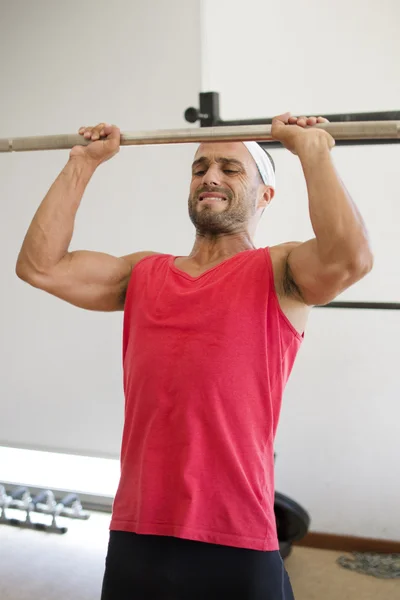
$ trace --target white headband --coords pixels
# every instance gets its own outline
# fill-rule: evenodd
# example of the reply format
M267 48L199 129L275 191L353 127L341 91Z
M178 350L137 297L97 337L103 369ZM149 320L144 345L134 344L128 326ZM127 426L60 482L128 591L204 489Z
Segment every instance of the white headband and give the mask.
M275 189L276 184L276 180L274 170L271 162L268 156L257 142L252 141L248 142L243 142L246 147L252 156L256 164L264 184L269 186Z

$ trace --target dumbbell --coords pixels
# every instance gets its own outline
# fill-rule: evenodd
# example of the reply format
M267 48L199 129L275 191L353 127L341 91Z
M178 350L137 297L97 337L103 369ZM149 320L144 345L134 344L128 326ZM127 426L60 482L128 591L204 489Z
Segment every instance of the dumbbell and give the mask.
M41 523L31 522L31 512L35 510L35 502L37 498L32 498L27 487L19 487L11 493L11 501L9 505L10 508L17 508L26 511L26 515L25 520L22 520L13 518L7 519L7 524L23 528L28 528L42 531L58 533L59 534L63 534L67 532L67 527L58 527L55 519L56 513L55 509L54 511L52 523L49 525Z
M60 504L63 506L62 510L61 515L69 518L76 519L86 520L90 518L90 514L88 511L84 511L78 495L73 493L70 493L60 500Z
M22 520L14 518L7 518L7 524L16 526L32 528L35 525L31 522L30 513L32 509L31 503L32 499L30 494L28 488L20 486L16 489L10 494L11 500L9 503L9 508L13 508L26 511L25 520Z
M6 488L2 485L0 485L0 524L3 523L7 524L8 523L8 519L6 513L6 511L10 504L12 500L11 496L7 495Z
M65 496L57 503L54 494L51 490L45 490L32 498L27 487L19 487L8 496L4 487L0 485L0 522L16 526L29 528L62 534L67 532L67 527L58 527L56 519L59 516L75 519L86 520L90 518L90 513L84 510L77 494L70 493ZM52 516L52 521L50 525L39 523L33 523L31 519L31 512L36 512ZM15 508L26 511L26 515L25 520L6 517L6 508Z
M62 513L62 505L56 502L54 494L51 490L44 490L34 497L31 503L34 511L52 516L52 520L50 525L41 524L38 528L47 532L52 533L64 534L68 531L67 527L59 527L57 524L57 517Z
M65 496L58 502L56 500L54 494L51 490L45 490L32 499L32 504L36 512L38 512L51 515L53 517L52 522L50 527L52 531L57 531L59 534L61 529L65 532L68 528L59 528L56 523L56 518L59 516L76 519L86 520L90 518L90 512L84 511L77 494L70 493Z
M26 511L25 520L14 518L8 518L7 521L8 524L20 527L33 528L35 524L31 522L30 513L32 509L31 503L32 499L29 491L27 487L20 486L10 493L10 497L9 508L12 508Z

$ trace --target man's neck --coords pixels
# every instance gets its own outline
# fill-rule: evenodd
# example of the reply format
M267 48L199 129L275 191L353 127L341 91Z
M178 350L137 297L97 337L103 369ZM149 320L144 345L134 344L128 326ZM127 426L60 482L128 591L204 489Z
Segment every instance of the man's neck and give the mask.
M240 252L256 248L248 233L241 233L239 234L225 234L217 236L204 236L197 233L194 246L188 258L200 266L202 266L228 258Z

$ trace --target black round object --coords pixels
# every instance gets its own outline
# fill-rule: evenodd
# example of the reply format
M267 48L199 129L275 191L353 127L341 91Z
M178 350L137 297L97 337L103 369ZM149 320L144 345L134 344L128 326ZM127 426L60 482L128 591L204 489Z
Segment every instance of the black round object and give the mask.
M194 123L198 120L199 116L199 112L196 108L192 107L191 107L187 109L184 114L186 121L191 122L189 123Z
M292 543L305 537L308 531L310 523L310 518L307 512L297 503L283 494L276 492L274 507L278 536L279 541Z
M284 560L291 554L292 550L292 545L290 542L286 542L282 541L283 542L279 542L279 551L282 559Z

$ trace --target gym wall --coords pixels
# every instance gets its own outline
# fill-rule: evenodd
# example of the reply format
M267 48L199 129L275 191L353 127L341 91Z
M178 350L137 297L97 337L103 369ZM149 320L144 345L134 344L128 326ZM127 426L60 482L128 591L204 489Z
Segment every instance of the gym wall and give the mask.
M400 540L400 522L398 518L400 483L394 463L400 452L398 425L400 418L400 387L398 379L400 316L399 311L313 309L304 343L287 386L276 444L276 488L300 502L312 515L311 531L396 540ZM400 39L395 28L400 18L400 4L395 0L375 0L371 2L337 0L336 4L315 0L270 2L251 0L233 9L230 0L205 0L202 5L202 90L220 92L221 116L224 120L269 117L289 111L298 116L399 109L400 80L397 75L400 56ZM366 278L341 295L342 300L398 302L400 297L400 213L398 167L400 159L400 145L342 147L334 149L333 156L339 172L367 223L375 256L374 269ZM260 246L313 237L308 211L306 187L298 159L285 150L272 150L277 172L277 192L272 204L265 212L257 234L256 245Z
M201 86L201 71L199 2L195 0L170 0L166 2L132 2L128 0L71 0L64 2L18 0L14 3L2 2L0 24L1 80L0 130L4 136L13 136L76 132L80 126L104 121L116 124L126 131L187 127L183 114L186 107L196 102ZM118 458L120 449L124 404L122 381L122 313L108 314L83 311L31 287L17 278L15 271L17 256L27 229L42 199L68 159L68 151L60 151L2 155L0 166L2 213L0 229L2 287L0 321L1 392L0 445ZM100 167L89 184L78 212L71 248L102 251L121 256L135 251L148 250L185 254L191 248L194 230L187 215L187 204L190 167L195 148L192 144L159 147L122 148L118 156Z

